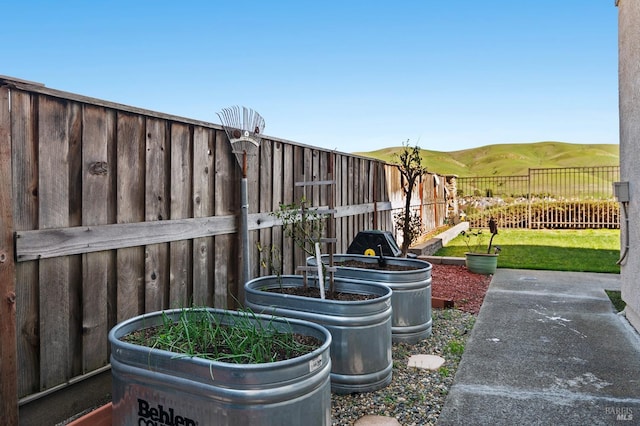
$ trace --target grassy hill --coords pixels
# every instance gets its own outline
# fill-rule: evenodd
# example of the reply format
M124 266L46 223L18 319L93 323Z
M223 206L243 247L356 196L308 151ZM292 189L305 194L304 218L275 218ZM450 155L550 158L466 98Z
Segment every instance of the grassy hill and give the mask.
M619 146L615 144L575 144L559 142L538 142L536 143L502 144L490 145L476 148L450 152L434 151L421 148L422 164L427 166L428 170L442 175L455 174L461 177L471 176L516 175L527 174L529 168L581 167L590 166L619 166ZM367 152L359 152L355 154L382 160L390 163L394 163L394 155L402 150L402 146Z

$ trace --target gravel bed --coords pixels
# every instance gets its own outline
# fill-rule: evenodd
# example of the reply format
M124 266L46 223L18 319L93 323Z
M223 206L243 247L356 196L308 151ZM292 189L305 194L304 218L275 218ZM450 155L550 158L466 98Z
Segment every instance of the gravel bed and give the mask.
M463 266L433 264L432 273L432 296L454 300L456 309L433 309L432 314L432 336L415 344L394 343L392 347L393 370L392 383L388 386L375 392L345 395L332 394L332 417L333 425L351 425L358 419L366 415L373 415L395 417L402 426L435 424L443 406L464 350L464 346L474 324L492 277L471 273ZM407 366L409 356L418 354L437 355L445 358L445 363L437 372Z
M432 336L415 344L394 343L392 347L393 369L392 383L386 387L374 392L344 395L332 394L332 417L333 425L351 425L358 419L366 415L373 415L395 417L402 426L435 424L443 406L463 352L465 343L475 322L475 315L458 309L447 309L445 310L434 310L432 316ZM436 372L407 366L409 356L418 354L438 355L445 359L445 364Z

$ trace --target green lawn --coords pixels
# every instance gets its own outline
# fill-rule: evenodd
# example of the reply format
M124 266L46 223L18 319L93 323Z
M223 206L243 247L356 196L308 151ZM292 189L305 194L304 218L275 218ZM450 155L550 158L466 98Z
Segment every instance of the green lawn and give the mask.
M620 230L538 230L500 229L499 234L495 236L493 244L501 247L498 268L531 269L589 272L620 273L620 267L616 264L620 255ZM434 255L443 256L464 257L464 253L468 251L462 236L458 236Z

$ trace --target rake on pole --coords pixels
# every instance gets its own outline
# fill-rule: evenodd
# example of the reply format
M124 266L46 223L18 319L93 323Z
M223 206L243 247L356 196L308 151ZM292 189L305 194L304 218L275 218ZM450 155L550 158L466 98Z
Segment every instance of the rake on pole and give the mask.
M228 108L224 108L217 114L227 135L232 147L232 151L236 156L238 162L242 169L241 200L242 206L241 223L243 258L243 284L249 281L250 277L250 252L248 240L248 205L247 182L247 156L258 154L261 139L260 135L264 128L265 122L262 116L253 110L249 108L237 106L233 106Z

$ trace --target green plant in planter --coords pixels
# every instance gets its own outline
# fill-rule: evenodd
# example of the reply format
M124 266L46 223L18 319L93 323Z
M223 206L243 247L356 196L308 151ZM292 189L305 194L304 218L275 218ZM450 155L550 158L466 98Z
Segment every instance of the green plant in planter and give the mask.
M460 232L465 237L464 241L467 247L469 253L484 253L485 251L484 247L485 235L481 229L474 231L470 230ZM492 247L494 251L494 254L498 254L501 250L500 246L493 246L493 239L498 233L497 223L494 218L490 218L489 223L489 231L491 235L488 245L486 247L486 254L491 254Z
M502 249L498 246L493 246L494 237L498 234L498 228L495 219L491 218L489 221L489 229L491 236L485 252L484 239L485 234L482 233L482 230L463 232L468 251L465 255L467 268L472 272L483 274L492 274L496 272L498 254Z
M395 226L397 230L403 232L403 238L409 241L408 247L410 247L418 240L422 233L422 221L420 216L418 213L410 211L408 214L408 221L406 211L402 211L394 214Z
M393 160L402 177L402 189L405 196L405 203L403 211L396 215L396 220L399 220L396 225L403 233L402 251L402 255L406 256L410 246L421 234L421 224L419 215L417 218L412 214L410 209L411 203L411 195L416 184L427 172L427 168L422 163L422 158L420 154L420 148L416 145L411 148L408 139L403 145L402 152Z
M303 196L298 203L280 204L280 210L272 213L273 216L281 221L283 227L284 235L290 238L294 241L295 246L299 247L307 256L315 256L316 252L316 244L320 243L325 231L325 220L329 215L316 208L310 208L308 200ZM334 292L333 281L329 291ZM322 264L323 272L327 271L325 265ZM322 275L326 277L326 273Z
M293 358L312 351L320 345L312 345L307 341L303 342L291 331L276 329L273 322L261 323L250 310L239 312L229 324L222 324L219 318L203 308L193 307L182 309L177 321L162 312L162 325L136 331L124 337L123 340L143 346L175 352L177 357L196 357L210 360L242 364L258 364Z
M315 255L315 243L319 242L324 233L325 227L324 219L328 216L315 208L310 208L308 200L303 196L298 203L280 204L280 210L272 213L272 215L281 221L285 236L292 238L296 246L300 248L309 256Z
M277 276L280 283L281 283L282 269L282 255L280 250L276 245L271 245L263 246L259 241L255 244L257 249L260 254L260 266L265 269L269 272Z

